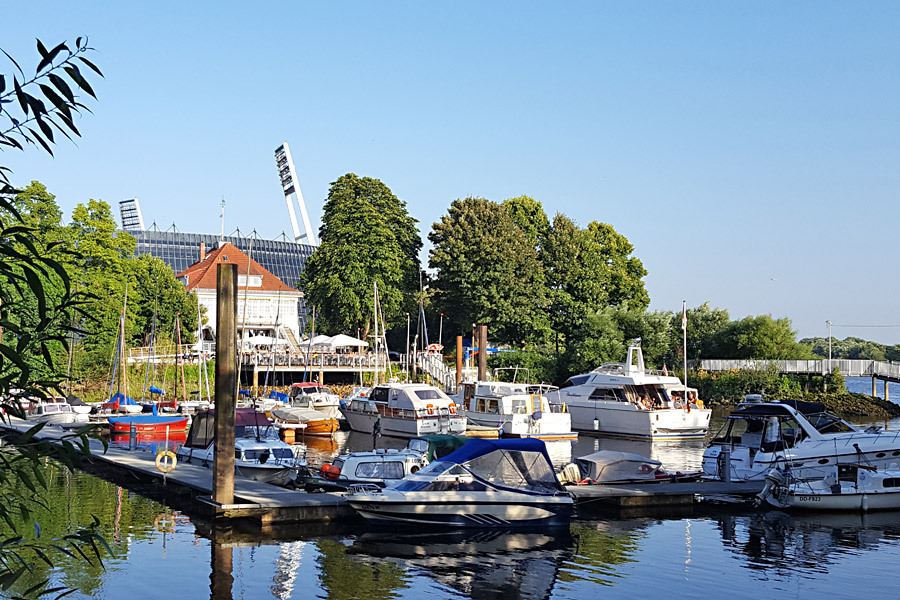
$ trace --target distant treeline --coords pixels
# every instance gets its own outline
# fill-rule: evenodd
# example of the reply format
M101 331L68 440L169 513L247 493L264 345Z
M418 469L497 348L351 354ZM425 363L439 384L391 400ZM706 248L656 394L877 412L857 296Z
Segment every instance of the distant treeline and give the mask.
M855 337L848 337L842 340L834 338L831 339L831 357L835 359L858 359L887 361L900 360L900 343L891 346ZM825 358L829 357L829 338L813 337L801 339L800 343L811 347L813 354Z

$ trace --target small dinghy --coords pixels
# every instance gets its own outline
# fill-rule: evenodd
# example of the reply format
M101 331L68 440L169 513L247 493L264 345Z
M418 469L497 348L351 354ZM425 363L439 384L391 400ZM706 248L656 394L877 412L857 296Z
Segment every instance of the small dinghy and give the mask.
M811 510L866 512L872 510L900 510L900 467L894 462L887 469L879 470L872 466L859 464L831 465L823 479L795 479L788 470L774 469L767 474L765 487L757 497L757 504L766 501L775 507Z

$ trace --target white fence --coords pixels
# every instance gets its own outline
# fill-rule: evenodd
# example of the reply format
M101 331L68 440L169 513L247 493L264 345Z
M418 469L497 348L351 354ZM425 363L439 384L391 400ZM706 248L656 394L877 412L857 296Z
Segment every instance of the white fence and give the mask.
M708 371L723 371L743 369L749 369L760 370L773 369L783 373L824 375L838 368L842 375L854 377L876 377L900 380L900 363L881 361L848 359L790 360L716 360L700 360L701 369Z

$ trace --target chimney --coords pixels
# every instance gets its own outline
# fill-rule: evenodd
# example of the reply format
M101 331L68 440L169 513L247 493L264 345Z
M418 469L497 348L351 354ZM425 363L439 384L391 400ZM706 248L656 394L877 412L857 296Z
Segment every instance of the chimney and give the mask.
M205 243L201 242L200 245L200 256L199 261L203 261L206 255L206 247Z

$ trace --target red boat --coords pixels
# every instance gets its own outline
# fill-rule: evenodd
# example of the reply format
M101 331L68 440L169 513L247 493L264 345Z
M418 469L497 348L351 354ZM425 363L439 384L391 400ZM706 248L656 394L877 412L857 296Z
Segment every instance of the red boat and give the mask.
M114 417L109 419L110 432L115 433L129 433L133 424L137 433L165 433L168 427L169 432L184 431L188 428L188 416L166 416L140 415L129 417Z

